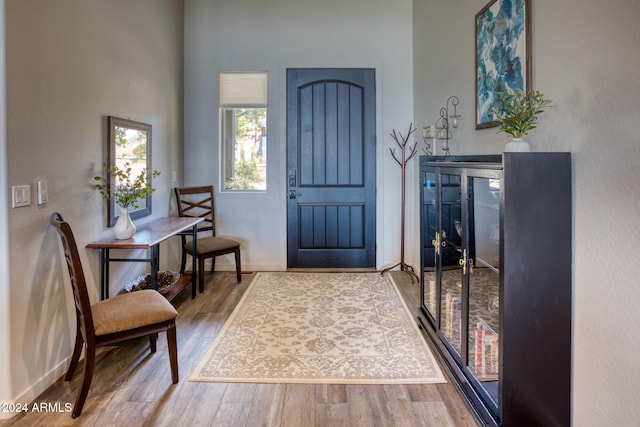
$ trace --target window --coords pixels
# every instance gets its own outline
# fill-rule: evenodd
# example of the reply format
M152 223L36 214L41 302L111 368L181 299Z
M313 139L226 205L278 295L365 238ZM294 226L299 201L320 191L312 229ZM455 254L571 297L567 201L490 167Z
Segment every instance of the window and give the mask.
M267 128L267 72L222 72L219 79L220 91L220 144L222 148L222 171L225 190L243 190L262 191L266 190Z

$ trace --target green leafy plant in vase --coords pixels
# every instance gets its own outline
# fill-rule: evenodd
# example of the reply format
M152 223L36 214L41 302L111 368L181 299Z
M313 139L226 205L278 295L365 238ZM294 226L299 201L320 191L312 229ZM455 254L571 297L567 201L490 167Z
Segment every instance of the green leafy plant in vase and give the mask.
M544 94L539 91L529 93L520 88L515 90L507 92L498 92L496 101L492 109L492 112L500 122L499 128L498 132L504 132L512 136L512 141L507 144L505 151L530 151L529 144L521 139L529 131L536 128L537 118L552 101L544 98Z
M104 176L95 176L94 180L98 182L94 186L105 200L113 197L114 202L120 207L120 214L114 228L114 234L117 239L127 239L132 237L135 233L135 226L129 215L129 208L137 209L141 200L145 199L155 191L152 185L151 178L159 176L160 172L154 170L150 177L145 167L138 172L134 172L132 165L128 161L121 167L115 165L107 166L107 163L103 163Z

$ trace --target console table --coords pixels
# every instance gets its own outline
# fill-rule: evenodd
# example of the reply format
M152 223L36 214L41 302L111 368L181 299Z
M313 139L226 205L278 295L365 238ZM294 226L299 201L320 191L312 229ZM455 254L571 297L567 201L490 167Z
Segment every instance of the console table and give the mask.
M151 283L154 289L157 289L157 275L159 268L159 247L162 242L173 236L180 235L191 235L194 240L193 254L196 253L196 245L197 225L203 218L167 217L154 220L140 227L131 239L120 240L113 238L105 239L87 244L85 248L100 249L101 300L107 299L109 295L109 263L114 262L149 262L151 267ZM191 282L192 288L192 299L196 294L196 261L194 254L192 258L192 274L181 274L179 279L165 295L166 299L171 300ZM149 258L111 258L110 249L147 249L149 253Z

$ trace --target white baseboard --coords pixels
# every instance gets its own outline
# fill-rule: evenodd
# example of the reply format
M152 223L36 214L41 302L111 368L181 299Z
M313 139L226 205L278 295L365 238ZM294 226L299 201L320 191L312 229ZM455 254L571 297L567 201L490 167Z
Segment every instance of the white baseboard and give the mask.
M243 263L241 266L242 271L252 272L263 271L286 271L286 266L279 266L274 264L254 263ZM215 270L218 272L223 271L228 271L235 272L235 262L228 262L221 260L216 259L216 266ZM206 262L205 267L205 271L210 272L210 264ZM185 269L189 272L189 266Z
M11 408L11 405L29 404L29 408L37 398L40 395L66 373L71 357L69 356L55 366L41 377L33 384L25 390L17 397L10 402L7 402ZM17 415L17 412L6 412L0 411L0 419L8 419ZM68 402L73 404L75 402ZM67 402L62 402L63 404Z

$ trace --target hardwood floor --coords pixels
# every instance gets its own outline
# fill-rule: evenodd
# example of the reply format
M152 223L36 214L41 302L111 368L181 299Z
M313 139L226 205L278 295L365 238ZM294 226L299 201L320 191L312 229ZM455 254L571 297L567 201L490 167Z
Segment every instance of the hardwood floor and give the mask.
M80 366L71 382L58 381L34 401L54 409L59 405L62 412L32 412L20 414L9 420L0 421L0 426L195 426L288 426L295 427L318 426L463 426L475 427L479 425L452 383L423 385L315 385L293 384L236 384L189 382L189 377L248 286L254 275L244 275L242 284L236 284L235 273L207 274L205 292L192 301L188 289L172 301L179 312L177 322L180 382L172 386L165 334L159 338L157 353L150 355L148 339L138 339L119 347L104 348L97 356L96 369L85 407L80 417L74 420L64 409L66 403L73 404L82 376ZM409 307L416 316L419 299L419 286L403 273L392 272Z

